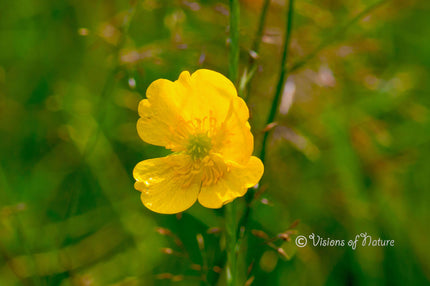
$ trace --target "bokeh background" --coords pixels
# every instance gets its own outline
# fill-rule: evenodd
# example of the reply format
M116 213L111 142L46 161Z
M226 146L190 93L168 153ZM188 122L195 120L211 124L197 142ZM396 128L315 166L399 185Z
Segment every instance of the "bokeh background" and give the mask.
M228 74L228 1L159 0L107 1L1 0L0 9L0 285L200 285L204 276L208 285L224 285L225 239L223 229L223 210L204 209L197 204L181 215L163 215L152 213L140 203L139 194L133 187L132 170L139 161L168 154L166 150L142 142L136 133L137 106L149 84L157 78L176 79L181 71L207 68ZM430 48L429 0L386 1L343 30L345 24L376 1L306 0L296 1L289 59L289 67L305 59L301 66L288 75L275 128L271 129L260 195L253 203L248 232L241 251L246 254L240 259L241 281L249 280L247 285L425 285L430 283L429 209L430 195ZM255 76L246 92L257 152L260 146L279 71L287 1L272 0L257 61ZM297 218L299 223L294 229L301 235L317 234L325 238L348 240L363 232L377 238L395 240L395 247L307 247L299 248L292 242L268 239L286 231ZM249 57L263 1L241 1L240 45L241 49L241 74L249 65ZM243 209L244 199L238 199L239 212ZM322 45L313 58L306 57Z

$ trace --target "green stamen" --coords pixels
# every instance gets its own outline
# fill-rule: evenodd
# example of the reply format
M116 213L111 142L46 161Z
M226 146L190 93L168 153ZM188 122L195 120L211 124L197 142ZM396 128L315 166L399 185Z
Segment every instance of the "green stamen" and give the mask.
M193 160L203 159L206 155L208 155L210 150L212 146L211 140L208 136L207 134L203 133L199 134L196 134L191 136L188 142L187 149L187 153L191 156Z

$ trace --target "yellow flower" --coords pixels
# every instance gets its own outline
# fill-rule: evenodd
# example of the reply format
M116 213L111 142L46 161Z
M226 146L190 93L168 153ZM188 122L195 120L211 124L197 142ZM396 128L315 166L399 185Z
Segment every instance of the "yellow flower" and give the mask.
M198 198L201 205L210 208L219 208L236 198L244 195L248 189L258 183L264 171L263 163L256 157L251 156L253 151L253 139L248 121L249 111L244 101L238 97L234 85L221 74L210 70L200 69L191 75L186 71L181 73L178 80L174 82L164 79L155 80L148 88L146 93L147 97L139 103L139 119L137 125L138 134L145 142L172 150L172 154L166 157L146 160L137 164L132 174L136 180L135 187L141 194L141 200L146 207L155 212L169 214L181 212L192 206Z

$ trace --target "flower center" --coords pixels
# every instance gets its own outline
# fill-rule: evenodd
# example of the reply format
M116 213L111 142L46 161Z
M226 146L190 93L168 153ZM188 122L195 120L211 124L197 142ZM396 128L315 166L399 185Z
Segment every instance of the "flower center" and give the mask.
M191 156L194 161L197 160L202 159L208 155L210 150L211 150L212 146L211 138L206 134L208 133L199 133L190 136L186 149L187 154Z

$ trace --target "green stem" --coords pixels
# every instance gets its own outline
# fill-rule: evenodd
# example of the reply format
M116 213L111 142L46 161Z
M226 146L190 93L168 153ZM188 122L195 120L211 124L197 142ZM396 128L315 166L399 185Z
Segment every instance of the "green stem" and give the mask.
M293 72L305 65L308 61L312 59L322 50L326 47L334 42L344 35L345 31L351 26L377 8L386 2L388 0L383 0L371 5L358 14L353 18L336 30L332 35L326 38L312 51L306 56L302 59L293 64L289 70L291 72Z
M230 0L230 47L229 70L229 76L231 81L236 85L238 76L239 55L240 51L239 46L239 25L240 11L239 4L238 0Z
M226 205L225 210L226 232L227 255L226 278L227 286L235 286L237 279L237 271L236 267L237 263L237 239L236 232L237 234L236 211L236 205L234 201Z
M340 27L332 36L328 37L310 53L303 59L293 64L289 70L289 72L293 72L301 67L318 54L324 48L335 41L343 35L347 29L375 9L386 2L388 0L382 0L368 7L361 12L345 24ZM287 67L286 63L288 52L289 39L292 25L293 5L294 0L290 0L288 14L288 19L286 32L286 36L283 53L280 76L277 85L274 98L269 115L266 122L266 126L274 121L280 102L280 100L284 84L285 77L287 73ZM264 164L267 141L270 130L268 130L264 133L260 155L260 158Z
M280 100L283 88L286 75L287 74L286 65L288 57L288 50L290 42L292 28L294 7L294 0L289 0L289 6L287 12L287 16L285 33L284 44L282 53L282 57L278 82L276 88L274 97L270 111L265 125L272 123L276 115ZM246 225L251 213L251 208L250 206L255 194L255 190L250 189L246 195L246 199L247 205L244 214L240 219L239 226L246 226ZM259 156L261 160L264 164L265 158L265 151L269 133L270 132L266 131L263 136L262 147L261 146L260 156ZM239 233L237 230L237 235Z
M253 43L252 47L252 51L258 53L261 42L261 40L263 33L265 22L266 17L269 5L270 5L270 0L265 0L263 4L263 5L259 20L258 27ZM250 62L253 63L254 59L254 58L250 56Z
M267 14L270 3L270 0L264 0L264 1L260 15L259 19L258 26L253 42L251 49L251 51L257 54L258 55L262 38L263 33ZM248 80L248 84L245 88L246 88L246 93L245 98L244 96L245 101L249 100L250 93L248 92L252 89L251 88L252 79L255 73L256 65L255 57L253 57L250 53L248 67L246 70L247 73L251 73Z
M294 4L294 0L289 0L289 6L287 12L287 19L286 24L284 44L282 54L282 58L280 68L279 78L277 84L273 101L271 107L270 112L266 121L266 126L273 122L275 118L279 105L286 75L287 74L286 65L288 57L288 53L291 35L293 19ZM264 164L265 156L266 146L268 138L269 132L265 131L263 139L260 154L260 159Z
M361 12L356 16L340 27L333 35L328 37L310 53L307 56L293 64L288 70L290 74L295 71L304 65L328 45L332 43L342 36L345 31L351 26L355 23L386 2L388 0L382 0L368 7ZM254 198L255 192L253 189L250 189L246 195L247 205L244 214L240 219L239 226L246 226L248 222L250 216L251 210L250 205ZM265 157L265 151L268 138L268 131L266 131L263 138L262 149L260 154L260 158L264 163ZM272 123L275 114L271 113L271 115L268 120L268 124ZM272 104L272 110L277 111L278 107L276 104L274 109ZM284 71L282 72L286 73L286 69L284 65ZM278 84L279 87L279 81Z
M225 210L226 236L227 249L226 280L228 286L235 286L237 281L237 242L236 229L237 229L235 201L234 201L226 205ZM238 0L230 0L230 49L229 76L231 81L236 85L238 77L239 55L240 51L239 44L239 19L240 15L239 10L240 9Z

